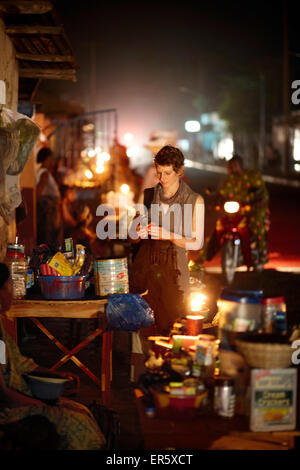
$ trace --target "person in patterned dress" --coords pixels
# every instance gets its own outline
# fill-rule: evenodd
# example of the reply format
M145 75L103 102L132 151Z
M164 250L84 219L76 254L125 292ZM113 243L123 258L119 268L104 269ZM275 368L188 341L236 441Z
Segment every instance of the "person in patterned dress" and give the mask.
M33 360L22 355L17 345L5 330L1 317L9 310L12 300L12 290L9 275L9 271L5 264L0 263L0 335L1 345L5 344L5 360L0 355L0 433L4 432L13 437L22 449L57 450L103 450L106 444L104 436L93 416L87 407L82 404L63 397L54 405L47 405L42 401L33 397L30 389L23 375L34 371L51 376L53 372L36 364ZM60 372L55 372L55 376L67 377L67 373Z

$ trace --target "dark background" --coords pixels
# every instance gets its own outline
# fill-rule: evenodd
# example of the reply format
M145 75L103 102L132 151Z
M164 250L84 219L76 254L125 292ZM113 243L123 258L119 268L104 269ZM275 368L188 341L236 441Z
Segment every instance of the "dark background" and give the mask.
M198 119L202 112L218 111L224 103L226 91L231 89L233 77L245 77L257 86L261 73L266 79L266 93L267 126L273 116L282 113L283 24L284 2L263 2L256 0L246 3L229 1L195 2L186 1L179 4L169 1L143 3L118 1L111 3L89 0L85 2L75 2L68 0L59 0L54 3L61 18L79 66L77 83L49 80L41 85L40 94L54 94L67 101L74 100L84 105L86 111L99 109L118 108L121 135L129 131L145 142L153 129L176 129L180 135L184 133L184 121L188 119ZM300 79L300 58L293 54L300 53L298 30L299 6L295 6L295 2L286 1L289 50L289 84L296 79ZM241 105L241 113L245 112L245 107L253 106L251 95Z

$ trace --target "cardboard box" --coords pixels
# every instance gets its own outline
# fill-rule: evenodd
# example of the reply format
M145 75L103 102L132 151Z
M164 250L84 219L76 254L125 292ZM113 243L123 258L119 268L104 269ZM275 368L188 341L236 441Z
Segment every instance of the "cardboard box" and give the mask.
M296 426L297 385L297 369L292 367L284 369L251 369L251 381L250 385L251 389L250 424L251 431L259 431L268 432L277 431L294 430Z

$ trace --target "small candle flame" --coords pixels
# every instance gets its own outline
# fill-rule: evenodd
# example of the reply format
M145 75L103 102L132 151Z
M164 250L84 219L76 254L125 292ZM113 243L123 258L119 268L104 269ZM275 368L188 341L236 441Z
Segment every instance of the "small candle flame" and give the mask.
M194 294L194 295L191 299L191 311L201 311L206 300L206 296L205 295L201 293L196 293L198 294Z

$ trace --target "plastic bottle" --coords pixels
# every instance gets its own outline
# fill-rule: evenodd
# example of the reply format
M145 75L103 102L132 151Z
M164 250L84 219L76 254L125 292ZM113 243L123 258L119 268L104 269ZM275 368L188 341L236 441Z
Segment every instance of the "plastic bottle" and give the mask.
M26 280L28 268L28 263L24 251L24 246L15 244L9 245L8 244L5 262L9 268L12 282L13 291L13 295L14 299L21 299L25 298L26 294Z
M286 306L284 297L281 296L277 297L271 297L262 299L263 311L263 328L265 332L270 333L284 333L287 331L286 314Z
M30 257L27 257L28 267L26 278L26 287L27 291L33 287L34 285L34 272L31 266L31 262Z

